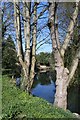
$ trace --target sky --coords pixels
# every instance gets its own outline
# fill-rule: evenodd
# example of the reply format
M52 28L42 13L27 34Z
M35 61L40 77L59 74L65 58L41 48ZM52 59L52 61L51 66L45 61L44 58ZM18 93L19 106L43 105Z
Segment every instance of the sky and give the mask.
M47 38L45 39L50 41L48 42L51 42L50 36L48 36L50 33L49 29L47 28L49 27L45 27L43 26L46 25L48 21L48 18L49 14L47 10L42 17L41 17L39 21L38 19L38 23L37 28L39 31L37 34L37 42L39 42L44 39ZM51 52L52 50L52 45L50 44L44 44L37 50L37 54L41 52ZM63 29L59 27L59 31L60 35L59 37L62 42L64 39L65 33L65 31ZM66 24L62 22L62 20L63 17L61 13L64 12L64 7L62 10L62 8L58 10L58 14L59 12L60 14L59 18L61 15L61 21L62 23L61 24L59 19L59 26L63 27L64 24ZM46 2L42 2L38 7L39 7L37 12L39 16L40 13L44 7L43 6L48 4ZM16 36L13 30L14 29L11 25L11 28L8 29L10 29L8 33L10 32L11 34L11 36L12 34L15 41L15 36ZM10 10L7 10L8 15L10 13L11 15L13 12L13 10L11 14L11 11ZM23 50L24 49L25 49L24 45L25 46L23 41ZM40 45L39 43L37 46L37 49ZM14 18L12 18L12 19L14 23ZM46 42L44 41L42 42L40 43L42 44L44 42ZM64 34L64 35L61 36L61 34ZM42 19L43 16L44 19ZM65 18L64 18L65 20L67 19ZM42 30L43 27L45 28L43 29ZM23 40L24 42L24 37Z
M50 52L51 54L52 50L52 45L50 45L44 44L46 45L41 46L39 50L38 48L37 54L41 52Z
M46 26L43 30L43 26L46 25L46 24L48 20L48 11L46 11L43 16L42 16L40 20L38 20L38 22L37 29L41 32L39 33L38 31L37 35L38 33L37 37L38 35L37 39L37 42L39 42L45 38L49 33L49 31L47 27ZM43 44L36 52L37 54L41 52L51 52L51 48L52 50L50 43L49 45L47 44ZM15 36L14 26L13 25L9 27L8 28L8 29L6 33L11 35L15 43L16 46L15 38L16 34ZM12 15L14 13L13 8L12 6L12 10L8 9L7 10L4 15L4 22L6 19L8 14ZM44 10L44 5L47 5L46 2L42 2L39 6L38 10L37 11L38 16L42 10L43 8ZM24 37L23 39L23 50L25 50ZM41 44L44 42L46 41L44 41L42 42L41 43L37 45L37 49L40 45ZM14 17L11 17L13 18L9 21L13 20L12 21L14 24ZM48 36L46 40L49 40L50 39ZM6 39L8 37L6 34ZM43 20L42 17L45 17ZM22 33L23 35L23 32Z

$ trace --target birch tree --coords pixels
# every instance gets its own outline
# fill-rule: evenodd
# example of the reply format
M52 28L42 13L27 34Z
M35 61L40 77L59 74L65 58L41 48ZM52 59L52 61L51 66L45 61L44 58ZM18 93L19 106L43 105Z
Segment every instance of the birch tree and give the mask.
M14 1L14 22L16 31L16 35L17 47L17 55L19 59L20 64L22 67L24 78L23 83L24 89L27 89L27 85L28 77L27 72L28 74L27 69L27 64L24 58L22 45L22 41L21 30L20 15L19 3L17 0L15 3L15 0Z
M24 31L25 47L25 53L23 54L22 40L21 29L20 11L19 4L18 0L15 2L14 0L14 19L16 32L17 48L17 53L19 60L21 67L22 65L23 75L23 81L22 83L23 89L29 92L30 92L30 88L31 89L35 74L34 71L35 73L35 62L36 58L35 60L36 48L36 42L37 26L37 3L34 4L33 10L33 14L32 19L33 17L33 23L32 38L32 50L30 47L31 31L31 12L30 14L31 8L31 2L27 2L24 0L23 3L23 13L24 27ZM29 54L33 53L32 54L32 55Z
M37 34L37 3L35 3L34 6L33 19L34 24L32 32L32 53L31 64L30 77L30 83L31 85L29 86L32 86L34 78L35 73L35 69L36 55L36 48ZM30 87L29 89L31 89Z
M49 20L48 24L50 31L51 38L52 42L52 45L54 57L55 62L56 78L56 91L54 104L59 107L65 109L67 108L67 88L72 78L73 77L78 65L79 60L80 56L80 48L78 48L78 51L77 49L76 54L74 58L72 63L71 70L70 70L64 66L64 58L65 52L67 48L71 38L71 36L73 33L74 25L76 24L76 20L78 15L78 4L80 3L74 3L76 4L75 9L73 13L72 18L69 25L66 35L64 42L62 46L60 44L59 37L58 39L57 25L58 23L56 21L56 3L52 2L53 3L49 3Z
M30 11L31 3L29 2L27 2L24 0L23 4L24 6L23 5L23 10L24 24L24 31L25 45L25 54L24 58L25 64L25 68L26 68L25 72L27 72L26 76L24 80L24 82L27 81L25 82L27 83L23 83L27 86L27 91L28 89L29 84L28 86L29 77L29 73L30 63Z

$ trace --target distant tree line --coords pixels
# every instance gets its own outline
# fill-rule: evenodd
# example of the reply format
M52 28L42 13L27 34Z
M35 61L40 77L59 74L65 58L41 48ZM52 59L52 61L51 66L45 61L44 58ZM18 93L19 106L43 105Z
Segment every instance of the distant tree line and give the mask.
M37 64L45 65L50 66L51 53L44 52L40 52L40 53L36 55L36 60Z

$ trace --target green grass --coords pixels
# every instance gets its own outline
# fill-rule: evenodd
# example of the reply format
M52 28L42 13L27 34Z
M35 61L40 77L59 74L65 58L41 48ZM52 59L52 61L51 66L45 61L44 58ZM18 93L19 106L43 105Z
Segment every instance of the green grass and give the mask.
M16 87L11 81L12 81L12 79L6 76L3 76L2 79L3 84L2 97L2 120L26 120L28 118L58 118L56 119L61 118L75 118L71 112L67 110L68 111L65 111L59 108L55 107L51 104L44 100L40 98L31 96L32 95L29 95L25 92L24 92L17 88Z

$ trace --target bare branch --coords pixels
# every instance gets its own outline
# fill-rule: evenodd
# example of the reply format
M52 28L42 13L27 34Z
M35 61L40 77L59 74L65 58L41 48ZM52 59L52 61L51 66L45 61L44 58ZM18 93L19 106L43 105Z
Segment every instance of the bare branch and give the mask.
M57 5L59 4L55 3L55 32L56 38L57 48L60 49L60 43L58 33L59 35L58 30L58 24L57 11Z
M14 1L14 21L16 33L17 49L17 55L19 58L19 62L20 60L21 65L23 65L23 54L22 41L21 30L20 17L20 13L19 9L16 8L16 5L19 6L18 0L16 3L15 0Z
M48 35L43 39L38 42L37 45L44 41L45 40L50 36L50 34Z
M76 19L78 15L78 7L79 3L76 3L76 7L73 13L72 18L68 27L68 28L67 32L66 37L63 44L61 48L61 52L60 50L62 57L64 57L65 51L67 49L69 41L70 41L71 37L72 33L73 35L73 30L75 29L73 29L76 22Z
M80 57L80 47L79 47L76 52L76 56L75 54L73 61L72 60L72 64L70 68L70 73L68 79L67 85L69 85L69 84L73 77L75 73L78 66L79 61Z
M37 20L43 15L46 10L48 10L48 5L47 7L43 9L37 17ZM32 24L32 26L33 26L36 21L35 20Z
M49 5L48 7L47 5L47 7L43 9L39 15L37 16L37 20L38 19L43 15L46 10L48 10Z
M48 39L48 40L40 44L36 50L37 51L40 47L46 43L47 44L48 43L49 45L48 41L51 39Z

